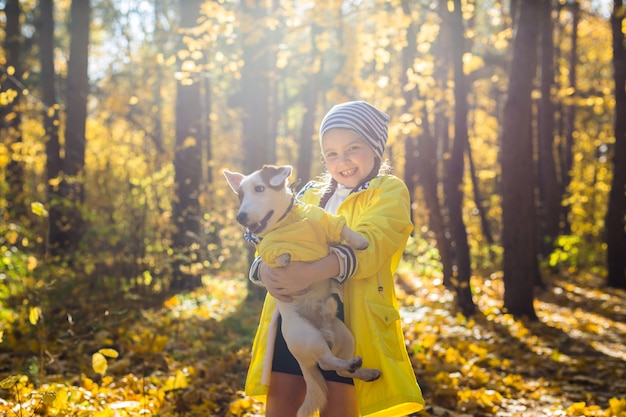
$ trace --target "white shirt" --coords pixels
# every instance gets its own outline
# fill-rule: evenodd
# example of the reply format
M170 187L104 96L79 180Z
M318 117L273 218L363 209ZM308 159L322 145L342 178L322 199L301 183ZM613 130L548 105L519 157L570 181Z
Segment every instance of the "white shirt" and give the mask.
M353 188L347 188L340 184L338 184L337 188L333 194L329 199L326 204L324 208L328 213L336 214L339 206L347 197L351 192Z

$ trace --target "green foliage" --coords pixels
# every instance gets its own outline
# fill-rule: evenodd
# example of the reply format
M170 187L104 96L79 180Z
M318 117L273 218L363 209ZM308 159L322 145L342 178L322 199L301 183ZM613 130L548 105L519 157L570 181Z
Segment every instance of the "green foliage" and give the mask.
M578 268L580 260L580 247L581 239L577 236L560 236L557 241L554 249L549 258L549 267L563 267L575 270Z

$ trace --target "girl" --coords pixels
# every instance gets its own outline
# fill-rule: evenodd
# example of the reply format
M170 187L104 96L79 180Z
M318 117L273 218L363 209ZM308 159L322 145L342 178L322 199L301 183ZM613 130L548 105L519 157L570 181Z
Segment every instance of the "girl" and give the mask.
M364 367L381 369L383 375L372 383L340 377L335 372L324 372L328 390L328 403L321 413L321 417L405 416L422 410L424 402L405 347L393 278L411 230L409 193L403 181L386 173L382 163L388 132L389 116L377 108L363 101L353 101L334 106L325 116L320 126L319 139L327 173L323 181L312 181L303 188L298 197L302 202L318 205L328 211L346 217L347 225L369 240L369 249L356 252L344 245L333 246L329 255L318 261L310 263L294 262L283 268L270 268L257 258L251 267L250 280L266 287L268 292L253 346L251 363L246 382L246 394L266 401L266 417L294 417L304 397L305 387L298 364L288 350L280 331L280 319L277 330L270 323L275 306L274 297L288 302L293 295L304 293L313 282L331 278L343 283L344 297L338 315L348 325L356 340L356 354L362 357ZM273 352L273 356L265 361L266 352Z

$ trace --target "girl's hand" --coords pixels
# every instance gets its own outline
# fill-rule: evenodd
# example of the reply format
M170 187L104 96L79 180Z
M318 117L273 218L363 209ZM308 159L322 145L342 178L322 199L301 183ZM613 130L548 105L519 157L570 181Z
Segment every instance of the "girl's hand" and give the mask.
M273 268L268 266L262 262L259 267L259 277L270 294L277 299L281 301L288 302L292 301L294 296L304 294L311 285L317 282L339 275L339 262L337 256L332 253L327 256L317 261L311 262L292 262L286 267Z
M269 293L275 298L284 302L289 302L293 301L293 296L304 294L311 285L302 272L307 270L307 268L310 264L303 262L293 262L285 267L271 267L262 262L259 268L259 272L260 278Z

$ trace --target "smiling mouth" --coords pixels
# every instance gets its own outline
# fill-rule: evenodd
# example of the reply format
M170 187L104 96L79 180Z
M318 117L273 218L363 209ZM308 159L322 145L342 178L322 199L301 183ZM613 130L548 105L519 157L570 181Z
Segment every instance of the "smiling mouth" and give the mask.
M272 209L261 221L247 226L248 228L253 234L257 234L261 232L267 227L267 223L274 213Z
M341 175L344 176L351 176L355 174L357 170L356 168L351 168L353 169L346 170L341 172Z

